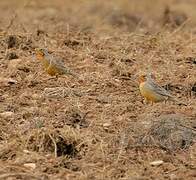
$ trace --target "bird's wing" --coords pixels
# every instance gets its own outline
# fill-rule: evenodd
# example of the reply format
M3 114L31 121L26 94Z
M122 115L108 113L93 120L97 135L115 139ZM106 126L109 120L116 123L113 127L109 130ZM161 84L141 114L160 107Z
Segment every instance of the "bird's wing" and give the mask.
M73 75L71 76L77 77L77 73L76 75L73 71L72 73L72 70L66 67L63 62L62 59L61 59L57 57L52 56L52 61L58 69L60 69L63 73Z
M60 68L64 67L64 63L63 62L60 58L56 57L55 57L51 55L51 59L52 63L56 65L56 66Z
M172 100L176 102L180 105L188 106L187 105L187 104L181 101L180 101L173 96L165 89L156 84L153 80L150 75L147 75L147 79L148 83L152 89L153 89L158 93L162 95L170 98L170 100Z
M164 96L171 97L169 98L174 98L167 90L163 88L158 85L150 78L147 79L149 80L147 80L152 89L156 91L158 93Z
M64 66L64 65L62 61L60 60L61 59L53 56L54 55L48 54L46 60L47 58L49 62L49 66L53 66L60 70L61 71L65 71L63 70L67 68L65 67Z

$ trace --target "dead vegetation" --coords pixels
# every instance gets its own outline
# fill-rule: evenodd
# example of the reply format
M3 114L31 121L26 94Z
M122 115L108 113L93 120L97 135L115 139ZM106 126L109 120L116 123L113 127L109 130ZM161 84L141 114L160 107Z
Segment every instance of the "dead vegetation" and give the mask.
M172 114L170 115L165 115L158 118L152 122L152 124L148 130L142 136L139 141L140 141L141 145L153 147L153 146L161 148L170 152L173 152L189 148L193 143L195 143L196 130L194 128L196 125L193 119L193 124L187 124L192 122L188 121L181 115L176 115Z
M112 1L43 1L39 0L23 2L1 0L0 7L2 16L0 34L0 174L0 179L158 179L194 179L196 164L196 126L195 122L196 118L196 83L195 79L196 75L195 20L195 1L188 1L144 1L122 1L118 0ZM138 75L149 71L153 73L157 82L182 101L186 102L188 106L180 106L174 103L159 103L152 106L144 103L139 91L137 79ZM78 79L68 76L51 77L45 73L44 69L34 56L34 51L36 47L47 48L49 52L62 58L64 63L79 75Z

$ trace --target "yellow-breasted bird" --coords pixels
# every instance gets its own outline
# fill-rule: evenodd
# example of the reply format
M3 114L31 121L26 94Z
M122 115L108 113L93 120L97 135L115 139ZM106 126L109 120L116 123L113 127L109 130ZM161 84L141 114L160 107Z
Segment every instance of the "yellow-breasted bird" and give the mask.
M60 75L64 74L67 75L65 74L71 75L75 77L77 77L77 74L76 74L66 67L64 65L62 62L62 60L57 58L57 57L52 56L54 55L49 54L47 50L42 48L39 48L35 49L35 51L37 60L41 61L42 64L47 73L52 76Z
M170 100L179 103L177 104L181 104L187 106L187 104L178 100L165 89L161 87L157 84L155 82L152 78L151 75L147 74L149 75L141 75L139 78L139 88L142 96L149 102L154 103L164 101Z

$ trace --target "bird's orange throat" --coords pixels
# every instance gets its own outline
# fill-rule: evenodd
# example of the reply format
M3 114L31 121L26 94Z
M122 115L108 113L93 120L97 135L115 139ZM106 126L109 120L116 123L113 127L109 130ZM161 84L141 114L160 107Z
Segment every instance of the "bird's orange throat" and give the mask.
M43 54L40 53L36 53L36 58L39 60L43 60Z
M146 81L146 77L143 75L141 75L138 80L139 81L139 85L140 84Z

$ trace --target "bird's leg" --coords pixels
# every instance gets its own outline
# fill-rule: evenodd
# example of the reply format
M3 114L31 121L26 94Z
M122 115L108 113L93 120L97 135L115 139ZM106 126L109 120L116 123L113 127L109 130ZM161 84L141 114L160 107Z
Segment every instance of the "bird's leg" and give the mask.
M52 66L51 60L50 59L48 67L46 69L48 72Z
M142 101L143 104L148 104L148 100L144 97L144 99Z

